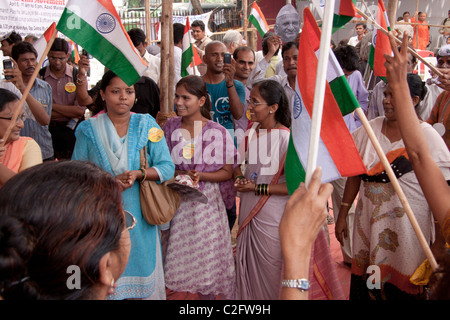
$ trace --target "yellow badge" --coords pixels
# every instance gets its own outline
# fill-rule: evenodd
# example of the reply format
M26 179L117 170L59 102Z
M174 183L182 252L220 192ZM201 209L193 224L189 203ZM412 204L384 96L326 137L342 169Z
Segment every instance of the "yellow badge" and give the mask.
M194 155L195 147L193 143L192 143L185 145L183 148L183 157L186 159L192 159L193 155Z
M251 114L250 110L247 110L246 115L247 119L250 120L251 120Z
M150 129L148 133L148 137L151 142L159 142L163 138L164 134L162 130L155 127L154 127Z
M70 82L68 82L65 86L65 91L69 93L72 93L76 91L76 85L74 83Z

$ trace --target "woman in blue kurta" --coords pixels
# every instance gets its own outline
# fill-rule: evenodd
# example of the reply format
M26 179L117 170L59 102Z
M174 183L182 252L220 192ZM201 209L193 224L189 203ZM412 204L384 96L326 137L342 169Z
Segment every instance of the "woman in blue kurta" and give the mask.
M130 232L131 242L131 248L130 257L126 269L121 278L117 281L115 293L107 298L111 299L165 299L165 288L159 232L158 226L148 224L143 218L141 210L139 194L139 182L144 178L149 180L164 181L174 177L174 166L165 139L161 136L148 134L153 131L162 132L155 120L149 114L134 114L129 111L135 102L134 86L129 87L118 77L109 70L102 78L100 93L105 105L105 111L90 119L81 123L76 131L76 143L73 154L72 159L94 162L103 169L113 174L123 187L123 208L132 213L138 220L136 227ZM139 170L140 164L140 150L147 144L147 157L150 168L143 172Z

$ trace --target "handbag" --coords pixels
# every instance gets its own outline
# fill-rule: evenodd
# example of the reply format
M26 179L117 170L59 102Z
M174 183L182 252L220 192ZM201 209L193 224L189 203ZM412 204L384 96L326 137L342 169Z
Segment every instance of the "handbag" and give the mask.
M142 215L149 224L156 225L161 225L170 221L179 207L181 200L181 195L176 191L166 185L174 181L174 177L170 180L159 184L156 181L144 180L140 182L140 199ZM147 158L147 145L140 152L140 168L145 170L145 169L149 168Z

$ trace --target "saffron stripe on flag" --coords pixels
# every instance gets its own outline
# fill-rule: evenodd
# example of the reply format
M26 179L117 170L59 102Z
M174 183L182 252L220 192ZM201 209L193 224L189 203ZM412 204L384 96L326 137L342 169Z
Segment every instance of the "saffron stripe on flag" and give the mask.
M147 70L147 65L133 45L119 18L111 0L100 0L96 1L84 0L69 0L57 25L56 29L80 45L89 52L104 65L118 75L128 85L134 84L142 75Z

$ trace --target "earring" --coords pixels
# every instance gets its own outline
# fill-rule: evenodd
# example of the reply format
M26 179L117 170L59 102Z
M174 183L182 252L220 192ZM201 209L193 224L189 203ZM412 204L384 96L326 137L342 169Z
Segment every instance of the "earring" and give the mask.
M115 290L114 291L114 286L115 282L114 277L111 282L110 286L107 293L109 295L113 294Z
M272 110L268 112L271 114L274 112Z

